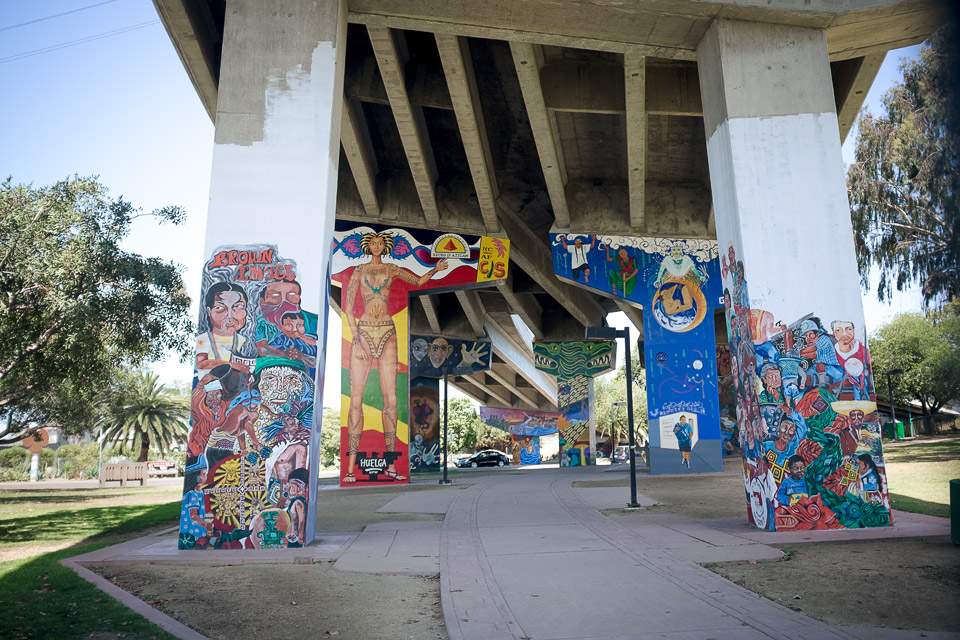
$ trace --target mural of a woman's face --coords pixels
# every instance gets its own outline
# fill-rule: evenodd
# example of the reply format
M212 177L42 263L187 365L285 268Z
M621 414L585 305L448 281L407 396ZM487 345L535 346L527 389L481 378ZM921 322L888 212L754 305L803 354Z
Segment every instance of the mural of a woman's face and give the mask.
M369 240L368 247L371 255L376 256L381 256L384 254L386 247L385 241L379 237L374 237Z
M234 334L244 326L246 321L246 301L238 291L225 291L217 295L211 308L207 309L210 322L214 331L221 334Z

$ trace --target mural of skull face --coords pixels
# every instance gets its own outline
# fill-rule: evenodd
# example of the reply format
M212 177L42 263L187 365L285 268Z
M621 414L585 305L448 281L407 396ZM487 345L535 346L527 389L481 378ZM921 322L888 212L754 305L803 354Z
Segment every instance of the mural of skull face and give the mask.
M422 338L414 340L411 347L412 354L416 361L421 362L427 353L429 347L427 341Z
M303 373L295 368L287 366L277 366L264 369L260 375L259 388L261 395L261 408L274 416L282 415L289 404L294 401L302 399L307 388Z

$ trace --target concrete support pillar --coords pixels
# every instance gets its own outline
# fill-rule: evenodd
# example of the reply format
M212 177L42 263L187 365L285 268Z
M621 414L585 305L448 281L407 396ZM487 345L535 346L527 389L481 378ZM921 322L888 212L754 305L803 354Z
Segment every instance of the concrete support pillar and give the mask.
M339 0L292 0L279 4L248 0L229 0L226 10L205 252L189 467L200 476L187 476L207 486L199 499L194 486L185 486L185 506L190 493L202 504L190 506L209 527L193 527L187 546L298 546L314 539L329 275L337 187L347 2ZM285 338L284 322L300 326L302 339ZM211 304L228 308L220 314ZM233 317L226 324L217 314ZM234 501L218 500L224 494Z
M727 320L731 339L731 360L737 388L737 407L751 520L760 527L775 529L873 526L890 522L863 314L825 35L819 30L718 19L708 30L697 52ZM858 460L879 480L860 483ZM791 481L791 460L801 461Z

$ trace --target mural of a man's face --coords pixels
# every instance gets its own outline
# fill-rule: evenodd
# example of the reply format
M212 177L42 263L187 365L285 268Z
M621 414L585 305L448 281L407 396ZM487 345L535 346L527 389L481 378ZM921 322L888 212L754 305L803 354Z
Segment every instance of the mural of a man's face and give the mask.
M819 336L818 332L813 330L809 330L811 331L806 331L804 335L806 343L809 345L815 344Z
M283 404L300 399L306 391L306 386L303 375L298 369L287 366L276 366L264 369L260 374L259 388L261 395L262 407L274 415L279 415L283 413Z
M860 426L863 422L864 416L864 412L859 410L852 410L850 413L850 417L852 422L855 426Z
M805 466L804 462L799 460L795 460L789 464L789 472L791 477L795 480L801 479L803 475L805 470Z
M834 324L832 332L838 343L845 346L851 345L855 338L854 324L850 322L838 322Z
M788 442L792 440L796 434L796 427L795 423L785 418L781 423L779 437L780 441Z
M443 338L436 338L431 343L429 349L429 355L430 361L433 367L440 368L447 357L453 351L453 347L449 344L447 340Z
M217 294L212 307L207 309L210 322L214 331L221 334L234 334L242 328L246 321L246 301L238 291L226 291Z
M419 362L426 356L429 346L426 340L422 338L418 338L413 341L411 349L415 360Z
M293 282L272 282L266 286L261 300L261 304L273 306L286 302L299 307L301 300L301 293L300 284Z
M764 375L764 379L768 388L779 388L782 383L782 374L780 369L776 368L771 368L766 371Z
M575 247L579 248L582 247L582 239L578 238L576 238L574 242Z

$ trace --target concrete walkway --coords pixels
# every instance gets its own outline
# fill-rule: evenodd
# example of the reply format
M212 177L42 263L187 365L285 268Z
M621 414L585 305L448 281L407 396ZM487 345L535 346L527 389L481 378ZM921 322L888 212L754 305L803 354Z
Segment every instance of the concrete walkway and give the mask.
M174 534L151 536L72 559L79 565L158 562L216 564L336 561L336 567L345 571L439 575L444 621L451 640L511 639L515 640L608 639L718 639L957 638L958 634L832 627L769 601L722 578L696 563L733 560L776 560L782 554L764 543L949 535L949 521L897 512L894 528L776 534L754 530L742 519L692 521L678 516L645 514L641 517L606 517L596 509L622 506L628 495L620 488L571 488L573 480L602 479L604 467L587 469L517 470L459 475L456 486L400 494L379 511L398 513L446 513L443 522L393 522L370 525L360 534L319 535L319 540L305 549L250 552L178 552Z

